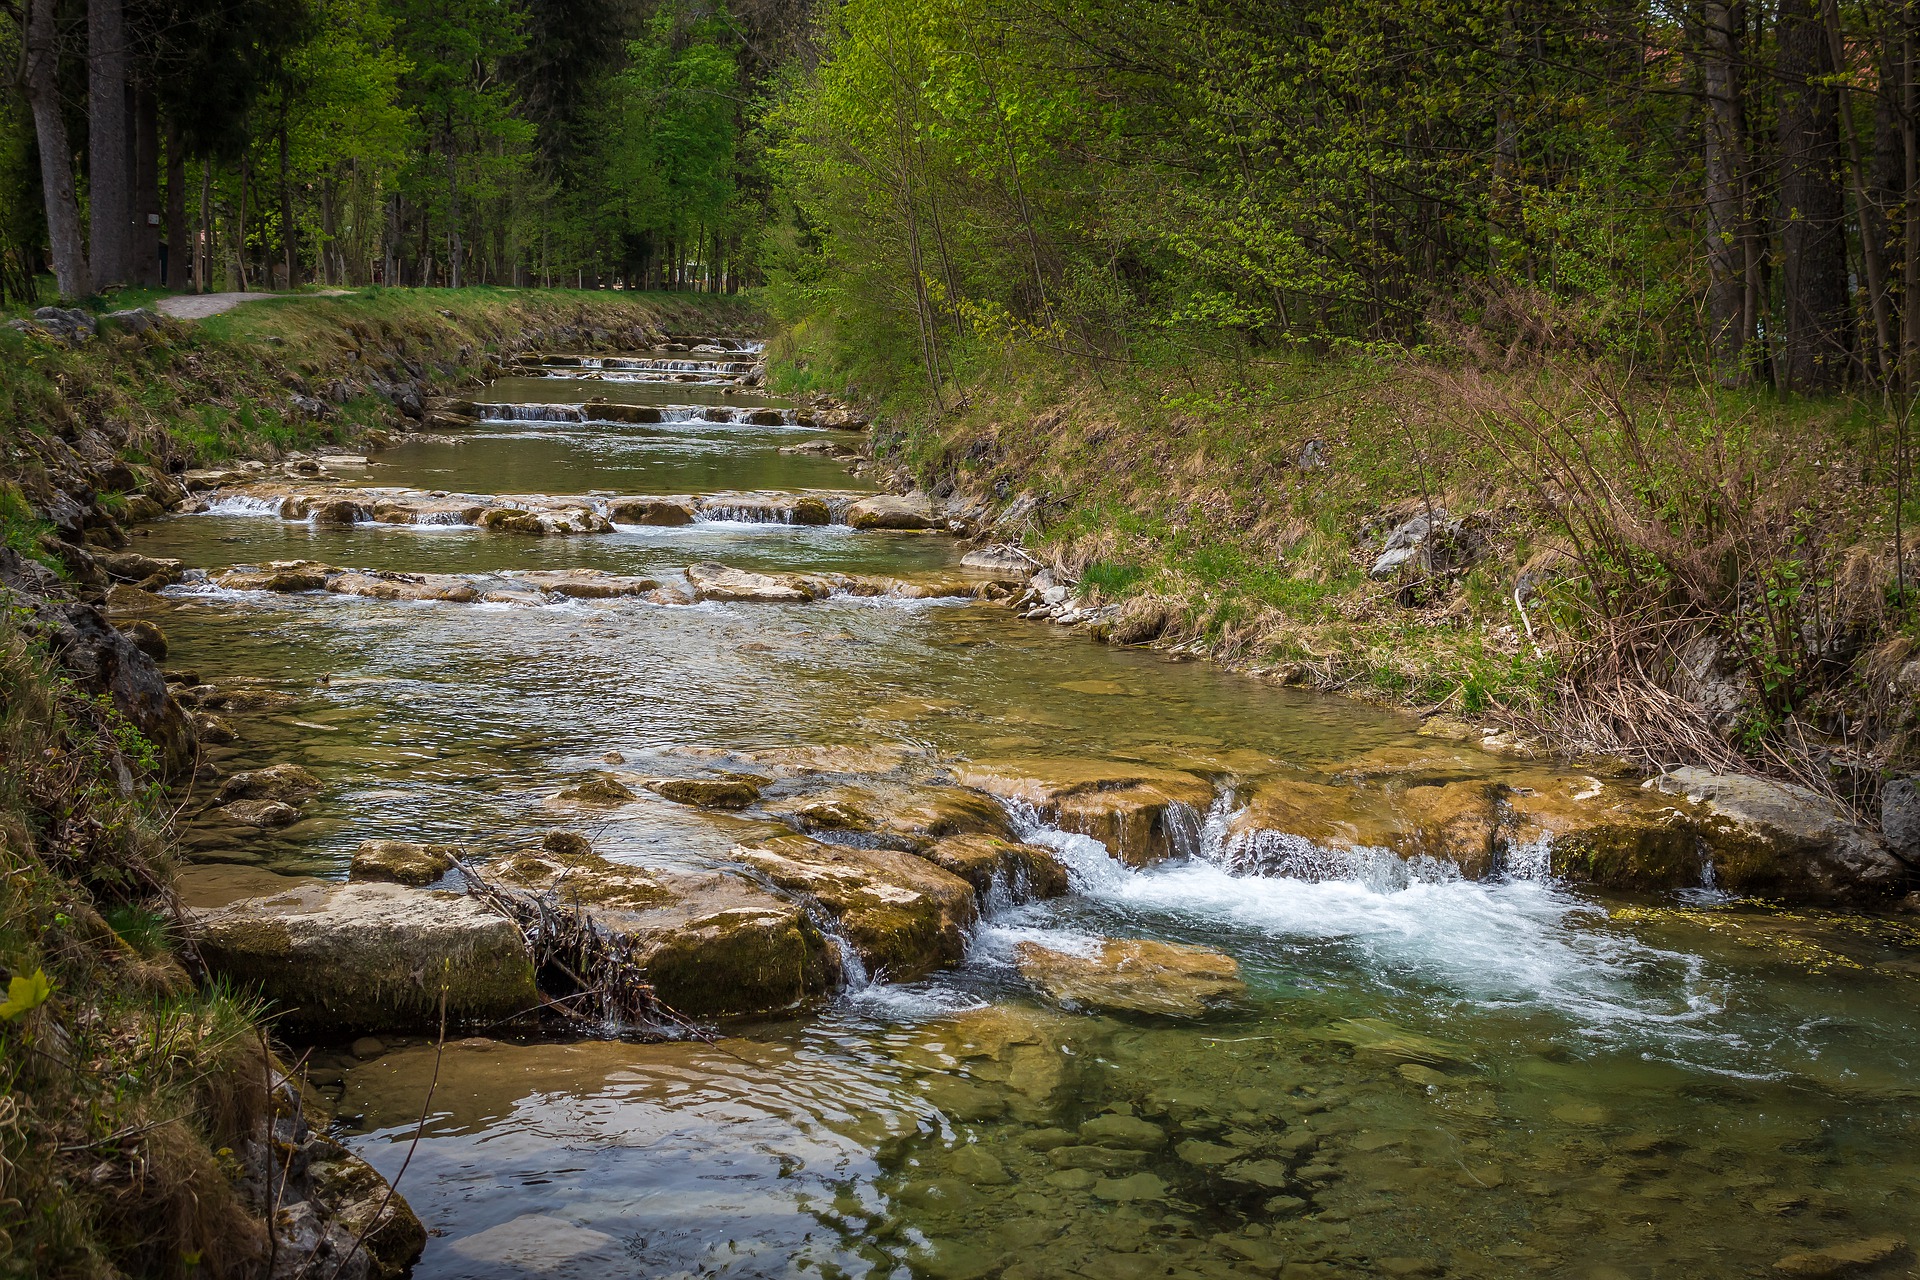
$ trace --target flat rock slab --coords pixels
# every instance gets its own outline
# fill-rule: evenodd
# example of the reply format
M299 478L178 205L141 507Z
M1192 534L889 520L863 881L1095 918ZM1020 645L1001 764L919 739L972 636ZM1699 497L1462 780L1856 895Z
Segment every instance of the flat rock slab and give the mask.
M249 868L196 866L185 869L176 880L189 936L214 972L264 995L287 1025L312 1033L337 1034L350 1031L429 1031L437 1026L443 988L449 1022L491 1022L528 1010L538 1003L531 961L518 926L466 896L377 882L343 883L274 874Z
M1094 1011L1138 1014L1195 1020L1234 1006L1246 993L1234 958L1209 948L1144 940L1100 939L1085 950L1063 950L1028 941L1015 946L1016 960L1022 976L1042 994L1064 1006Z

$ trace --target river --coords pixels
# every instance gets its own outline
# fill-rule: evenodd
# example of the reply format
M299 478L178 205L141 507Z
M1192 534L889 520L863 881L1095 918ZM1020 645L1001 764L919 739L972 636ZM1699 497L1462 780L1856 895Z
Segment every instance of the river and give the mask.
M958 967L910 984L857 980L819 1011L725 1024L717 1043L510 1037L319 1046L311 1061L359 1152L399 1186L433 1234L418 1277L1207 1277L1390 1275L1656 1277L1839 1273L1846 1260L1794 1257L1843 1246L1877 1258L1920 1228L1920 945L1911 925L1729 903L1708 886L1657 900L1606 899L1519 865L1488 881L1437 872L1307 879L1237 873L1218 851L1229 786L1169 860L1137 869L1085 837L1016 813L1023 837L1059 851L1074 891L1048 903L993 904ZM188 827L195 856L338 878L356 844L370 837L456 842L481 853L573 825L614 861L695 868L722 859L755 815L723 820L651 797L581 819L555 793L609 762L672 773L688 748L894 747L942 760L1040 756L1141 761L1218 775L1331 769L1369 752L1430 747L1409 717L1088 639L974 600L839 597L801 604L573 600L534 607L229 591L193 582L171 590L169 665L273 684L298 700L245 720L221 767L297 761L328 783L296 824L242 839L215 823ZM836 433L736 420L782 401L639 369L499 381L475 426L380 453L342 484L487 493L696 494L725 490L830 491L837 503L874 487L831 456L787 451ZM709 519L588 536L528 538L456 525L319 525L219 504L156 524L140 549L204 568L302 558L375 570L464 573L586 567L666 579L697 560L754 570L929 576L951 570L959 551L944 535ZM1204 944L1232 954L1251 990L1244 1010L1206 1022L1163 1022L1072 1012L1035 998L1012 962L1022 940L1073 950L1105 935ZM665 409L658 424L506 405L579 405L590 399ZM1880 1274L1908 1274L1912 1254L1893 1253Z

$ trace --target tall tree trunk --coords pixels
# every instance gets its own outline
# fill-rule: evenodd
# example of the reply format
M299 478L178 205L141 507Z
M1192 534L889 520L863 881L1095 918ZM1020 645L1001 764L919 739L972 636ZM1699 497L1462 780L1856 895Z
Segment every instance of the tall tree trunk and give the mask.
M250 167L250 158L243 155L239 170L239 189L235 215L235 224L232 249L240 291L248 291L248 248L247 225Z
M297 288L298 251L296 230L293 216L287 119L287 106L283 87L278 129L279 189L280 203L280 234L285 266L287 289Z
M321 178L320 193L320 206L323 243L319 256L323 282L330 287L340 282L336 277L334 250L337 234L334 188L331 173Z
M88 0L89 66L89 198L91 255L96 289L126 283L130 267L130 204L128 188L127 85L123 0Z
M212 190L213 162L209 159L202 159L200 167L201 176L198 211L199 233L195 242L195 290L201 293L211 292L211 278L215 248L214 239L216 226Z
M1747 347L1754 331L1746 325L1746 242L1749 232L1745 197L1746 171L1744 114L1741 108L1739 74L1739 33L1732 5L1725 0L1706 0L1701 36L1700 73L1708 109L1703 122L1706 230L1705 246L1709 275L1707 301L1709 354L1716 379L1725 387L1743 384L1750 370Z
M130 193L130 243L129 278L139 284L150 287L161 284L159 253L161 237L159 174L161 163L157 98L151 89L143 86L132 92L133 115Z
M1781 254L1784 310L1782 366L1784 388L1795 392L1833 389L1841 383L1849 361L1846 251L1839 172L1839 136L1835 95L1824 80L1833 70L1827 34L1811 0L1781 0L1778 18Z
M1853 89L1844 78L1837 87L1837 103L1856 215L1861 231L1862 262L1875 343L1870 359L1864 352L1861 363L1885 381L1892 377L1895 361L1894 338L1886 296L1886 275L1879 245L1871 230L1875 212L1867 191L1868 177L1861 158L1853 111ZM1822 0L1822 18L1828 34L1830 55L1836 68L1843 65L1845 45L1836 0Z
M452 288L460 288L463 251L460 229L459 195L454 147L450 133L446 160L448 192L448 222L449 280Z
M185 286L188 274L187 259L189 244L186 219L185 160L177 126L169 120L166 135L166 233L167 253L163 284L169 289L179 289Z
M71 153L60 102L58 83L58 33L56 0L29 0L25 50L25 83L36 130L46 211L58 292L63 299L75 299L93 292L89 264L81 235Z

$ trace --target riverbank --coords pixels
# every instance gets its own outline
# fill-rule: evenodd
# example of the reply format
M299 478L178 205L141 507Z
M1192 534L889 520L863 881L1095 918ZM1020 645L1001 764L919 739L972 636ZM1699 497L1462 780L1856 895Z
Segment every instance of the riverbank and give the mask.
M182 1265L212 1275L295 1274L312 1255L339 1276L398 1275L425 1242L419 1223L380 1178L326 1135L326 1108L275 1050L273 1024L253 995L216 982L186 938L172 891L179 789L196 774L202 728L163 677L164 633L103 610L147 520L186 495L178 476L190 466L321 448L342 454L431 428L426 401L476 384L528 347L627 348L653 341L665 325L724 329L752 313L730 299L469 290L371 291L348 297L282 299L185 325L136 309L106 321L70 312L26 329L0 327L0 408L7 426L0 522L6 607L0 707L0 854L0 955L10 986L0 1013L0 1068L8 1104L0 1119L0 1253L33 1276L170 1273Z
M1679 763L1793 780L1852 807L1865 820L1912 830L1910 778L1920 767L1920 625L1911 534L1920 506L1906 480L1904 599L1891 500L1900 459L1887 406L1855 400L1794 401L1638 380L1594 366L1395 356L1286 355L1236 359L1160 351L1131 364L1071 362L1027 345L971 351L939 410L910 375L852 356L828 324L791 328L769 348L772 386L839 389L853 382L880 411L874 451L898 484L980 509L993 532L1040 557L1064 592L1035 604L1110 641L1208 657L1265 678L1470 722L1480 734L1558 754L1625 757L1644 772Z

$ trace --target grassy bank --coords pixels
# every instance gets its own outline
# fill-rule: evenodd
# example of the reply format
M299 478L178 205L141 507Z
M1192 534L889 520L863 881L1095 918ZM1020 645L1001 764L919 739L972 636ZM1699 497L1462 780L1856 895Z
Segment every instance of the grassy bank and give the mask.
M1133 361L1077 361L1025 344L972 346L937 409L909 366L890 368L819 320L789 330L772 348L773 386L855 388L885 406L876 448L928 489L988 492L1014 520L1001 531L1062 566L1089 604L1115 606L1097 626L1111 640L1185 647L1295 683L1517 725L1567 748L1789 773L1867 802L1877 776L1913 766L1913 714L1896 676L1916 648L1911 537L1902 598L1894 558L1895 414L1884 401L1802 400L1642 379L1610 367L1454 353L1447 358L1136 351ZM1398 532L1411 553L1400 565L1371 572ZM1909 483L1904 527L1920 520Z
M0 327L0 537L6 586L0 586L0 1081L0 1276L262 1276L275 1262L267 1221L293 1154L265 1137L274 1106L272 1032L251 1004L201 983L173 925L167 766L126 702L127 680L100 674L141 666L157 690L159 673L85 606L105 585L91 554L124 543L122 527L149 511L150 491L179 467L330 443L351 444L407 422L395 399L456 390L490 374L494 357L532 345L633 346L636 334L666 329L746 332L755 326L749 305L732 299L558 292L376 290L345 298L304 297L255 305L197 324L165 322L147 333L108 333L76 346ZM75 661L75 626L94 648L112 650L110 662Z

